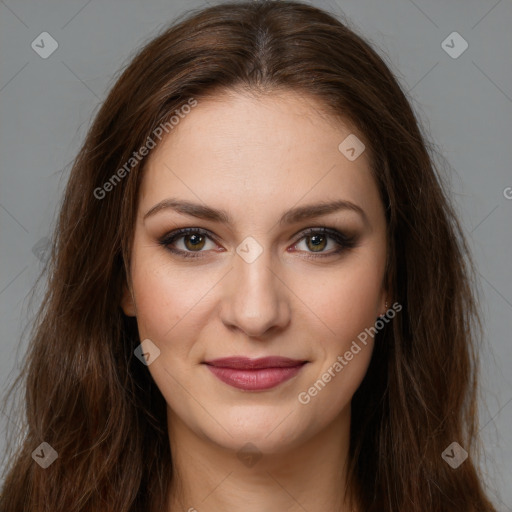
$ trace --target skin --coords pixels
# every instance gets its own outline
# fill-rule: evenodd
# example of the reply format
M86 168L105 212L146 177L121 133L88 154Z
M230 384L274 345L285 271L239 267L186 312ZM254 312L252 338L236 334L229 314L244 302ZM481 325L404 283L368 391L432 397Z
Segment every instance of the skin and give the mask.
M290 91L255 97L235 91L201 101L150 154L143 176L133 244L129 287L125 288L122 304L125 315L136 316L141 340L149 339L160 349L160 355L147 367L167 402L169 440L180 487L169 488L169 509L188 511L300 511L351 510L343 501L349 440L351 398L366 374L373 347L372 338L323 388L305 404L298 402L299 393L306 391L350 348L353 341L385 311L386 228L384 211L365 151L355 161L349 161L337 147L354 129L322 114L319 103ZM265 391L242 391L219 380L202 364L205 360L242 354L252 358L274 355L309 361L294 378ZM142 219L153 206L170 196L224 210L233 218L233 226L189 216L168 208ZM285 225L277 224L281 215L290 208L341 199L357 204L366 214L366 223L358 212L347 209ZM335 255L336 240L320 236L318 253L311 238L301 233L307 228L325 226L356 235L356 245ZM173 230L187 227L206 229L213 236L191 240L183 236L172 243L174 247L201 257L180 258L158 243L162 237ZM258 241L263 252L250 264L235 251L248 235ZM244 464L236 454L250 441L262 456L252 465Z

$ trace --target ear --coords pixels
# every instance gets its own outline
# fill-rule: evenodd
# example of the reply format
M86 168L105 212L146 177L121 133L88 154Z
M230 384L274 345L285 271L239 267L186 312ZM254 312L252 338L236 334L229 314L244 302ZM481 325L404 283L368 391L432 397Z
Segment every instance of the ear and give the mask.
M123 290L121 302L121 307L125 315L129 316L136 317L136 311L134 301L131 292L126 283L123 285Z

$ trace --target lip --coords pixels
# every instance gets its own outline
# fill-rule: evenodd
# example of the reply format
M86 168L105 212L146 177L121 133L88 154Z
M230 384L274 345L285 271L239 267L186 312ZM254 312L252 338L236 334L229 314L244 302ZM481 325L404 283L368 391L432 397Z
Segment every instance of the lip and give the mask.
M231 357L212 360L204 362L212 373L220 380L227 384L237 388L249 391L254 391L270 389L290 379L297 374L308 361L287 358L275 356L270 356L257 359L252 359L244 357Z

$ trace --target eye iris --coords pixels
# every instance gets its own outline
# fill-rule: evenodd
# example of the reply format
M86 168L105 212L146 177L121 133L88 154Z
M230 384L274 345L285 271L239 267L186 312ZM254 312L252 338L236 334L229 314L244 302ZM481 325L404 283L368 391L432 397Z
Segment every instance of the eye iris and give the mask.
M184 240L185 240L185 244L187 248L192 250L195 249L202 249L204 245L205 239L206 238L202 235L194 234L190 235L185 235ZM192 239L196 240L192 242L192 246L189 246L188 243L188 242ZM198 245L202 243L202 245Z
M313 251L316 252L325 248L325 245L326 237L322 235L314 235L307 237L310 241L314 240L314 239L318 241L314 242L313 243ZM323 241L324 242L319 242L318 239L322 239ZM310 249L309 245L308 243L308 246Z

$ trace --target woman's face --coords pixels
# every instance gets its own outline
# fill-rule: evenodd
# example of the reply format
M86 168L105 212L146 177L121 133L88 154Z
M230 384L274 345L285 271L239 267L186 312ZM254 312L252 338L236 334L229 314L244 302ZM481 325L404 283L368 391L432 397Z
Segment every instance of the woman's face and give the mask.
M136 316L141 340L152 340L145 348L149 371L168 404L168 421L218 445L237 450L250 441L263 452L278 452L307 441L350 410L350 400L365 375L373 348L371 335L362 335L385 309L386 294L383 284L386 255L385 213L365 154L352 138L341 144L353 131L319 114L314 100L290 93L255 98L235 93L199 103L150 154L141 184L139 208L136 222L131 267L132 293L125 290L122 306L125 314ZM263 369L241 368L236 359L214 366L211 361L222 358L257 358L284 357L296 362L262 361ZM339 207L313 214L303 209L337 202ZM183 227L192 230L171 240L171 234Z

